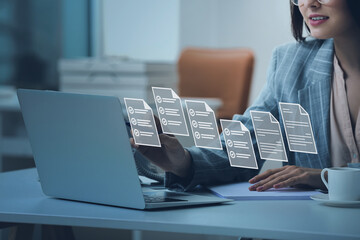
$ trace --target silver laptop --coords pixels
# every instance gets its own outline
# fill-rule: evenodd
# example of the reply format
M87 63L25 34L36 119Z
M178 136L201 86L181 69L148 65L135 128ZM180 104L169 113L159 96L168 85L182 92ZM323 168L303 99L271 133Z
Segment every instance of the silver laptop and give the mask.
M37 90L27 90L19 89L18 96L41 184L44 193L49 196L66 199L111 205L139 209L146 209L218 203L230 201L229 200L216 197L174 192L165 189L157 190L150 188L142 188L137 171L120 101L117 97L89 95Z

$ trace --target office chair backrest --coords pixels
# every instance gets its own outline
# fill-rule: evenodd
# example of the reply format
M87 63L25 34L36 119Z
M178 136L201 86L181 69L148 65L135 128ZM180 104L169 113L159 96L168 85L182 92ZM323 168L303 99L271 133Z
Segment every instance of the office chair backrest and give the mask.
M247 107L254 63L254 55L252 51L248 49L211 49L189 48L184 50L179 58L178 64L179 84L179 93L181 97L199 97L220 98L224 105L218 110L217 114L218 118L226 118L230 119L235 114L241 114L245 111Z

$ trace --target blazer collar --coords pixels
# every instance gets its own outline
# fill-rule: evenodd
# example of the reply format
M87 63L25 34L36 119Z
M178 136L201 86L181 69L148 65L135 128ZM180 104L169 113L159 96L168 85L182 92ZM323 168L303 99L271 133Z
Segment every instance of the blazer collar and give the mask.
M298 96L299 102L309 113L315 140L317 145L319 162L317 163L312 163L313 167L320 168L331 166L330 157L330 137L329 133L330 129L330 102L334 52L333 44L333 40L329 39L319 43L321 45L313 61L309 71L306 76L306 79L309 79L309 85L303 89L298 91Z
M307 74L307 79L311 79L310 83L312 84L316 84L320 82L323 83L328 84L329 87L331 87L331 81L329 82L328 76L332 76L333 68L334 46L333 39L329 39L319 43L321 45L313 61L309 71Z

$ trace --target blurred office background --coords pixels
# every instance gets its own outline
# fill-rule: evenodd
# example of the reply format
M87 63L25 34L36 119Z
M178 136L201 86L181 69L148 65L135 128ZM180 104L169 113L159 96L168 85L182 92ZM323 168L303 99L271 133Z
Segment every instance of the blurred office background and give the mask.
M55 89L59 87L59 80L57 68L57 61L62 58L117 56L146 61L162 61L175 63L182 49L189 46L217 48L231 48L246 47L254 49L256 60L250 99L250 104L256 98L266 79L266 71L273 47L292 40L290 26L289 1L243 0L194 0L190 1L182 0L154 0L150 1L136 0L0 0L0 84L21 87L46 88Z
M111 58L121 61L132 61L148 63L164 63L175 66L182 50L188 47L225 48L249 48L255 53L255 65L248 105L253 102L264 85L272 51L276 46L293 40L291 35L289 1L282 0L150 0L0 0L0 110L3 117L0 123L0 142L3 136L11 138L15 135L27 137L19 111L8 111L2 104L6 103L6 97L16 88L53 89L58 91L61 87L61 68L59 71L59 60L94 58L100 61ZM0 172L33 166L28 143L21 141L13 141L8 145L0 144ZM134 233L88 229L76 229L78 238L97 239L105 237L109 239L113 236L123 239L130 239ZM138 239L141 234L143 239L153 238L166 239L166 235L147 232L135 235ZM179 235L179 239L185 238L194 239L211 239L206 236L190 236ZM6 154L10 147L14 149L20 145L19 152Z

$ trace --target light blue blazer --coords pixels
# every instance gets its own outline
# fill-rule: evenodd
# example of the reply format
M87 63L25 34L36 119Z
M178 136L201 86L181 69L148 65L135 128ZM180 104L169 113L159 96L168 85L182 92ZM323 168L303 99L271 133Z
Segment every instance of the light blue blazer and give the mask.
M251 107L249 107L243 115L234 115L233 119L241 121L249 130L252 136L255 153L257 157L259 167L261 167L264 161L260 158L250 115L250 110L265 111L271 112L279 121L282 127L283 126L279 108L279 102L298 103L308 112L311 120L315 140L317 146L318 154L311 154L290 152L285 138L284 141L289 162L286 164L312 168L324 168L330 166L329 131L330 122L329 118L334 49L332 39L326 40L320 40L312 39L301 43L293 43L284 45L276 48L273 53L266 84L258 97ZM218 184L239 181L246 181L258 173L258 170L231 167L227 155L225 144L222 137L223 151L192 147L188 149L192 157L193 163L192 175L187 179L181 179L174 175L167 173L165 180L165 185L169 187L174 187L179 186L187 190L199 184L207 185L212 184ZM285 135L284 129L282 128L284 139Z

